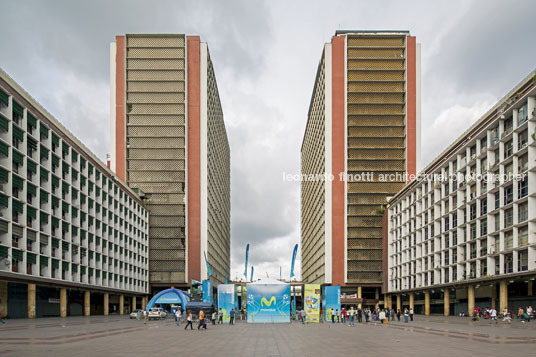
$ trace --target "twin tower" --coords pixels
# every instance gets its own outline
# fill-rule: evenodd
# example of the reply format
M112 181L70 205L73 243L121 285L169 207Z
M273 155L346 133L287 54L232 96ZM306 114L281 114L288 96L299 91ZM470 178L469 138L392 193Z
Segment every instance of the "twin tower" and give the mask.
M420 124L420 46L407 31L337 31L331 42L324 45L311 100L301 152L302 174L333 174L335 180L303 181L301 188L301 218L302 280L306 283L342 285L361 292L363 287L378 295L386 265L382 226L383 209L388 197L401 190L408 179L406 174L414 174L418 171ZM152 287L188 284L189 279L203 280L209 277L204 254L212 269L212 280L221 284L230 273L230 151L213 67L207 45L195 36L126 34L111 44L111 87L112 147L110 166L120 178L143 195L150 215L149 278ZM368 172L368 179L357 182L344 178Z

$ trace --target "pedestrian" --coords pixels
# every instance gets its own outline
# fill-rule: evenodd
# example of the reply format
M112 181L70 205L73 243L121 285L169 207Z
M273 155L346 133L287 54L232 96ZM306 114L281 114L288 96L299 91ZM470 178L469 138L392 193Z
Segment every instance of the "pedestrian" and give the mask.
M306 316L307 318L305 310L302 309L301 311L302 319L302 324L305 324L306 322Z
M175 318L177 326L180 326L181 310L180 308L177 308L174 315L175 315Z
M213 325L217 324L216 323L217 314L216 311L213 311L211 318L212 324Z
M148 311L146 310L143 311L144 320L144 324L147 324L148 315Z
M342 308L341 313L341 317L342 321L340 322L345 323L346 319L346 309L344 308Z
M341 313L337 308L336 311L337 323L340 323L341 317Z
M407 323L408 323L409 312L407 308L404 311L404 322Z
M365 322L368 323L370 318L371 311L368 309L366 309L364 314L365 316Z
M382 324L386 322L384 321L386 317L385 311L383 310L381 310L379 314L379 319Z
M490 316L490 323L492 323L494 319L497 325L498 322L497 319L497 312L495 308L493 307L489 310Z
M235 313L234 308L233 308L230 313L230 325L234 325Z
M191 330L193 330L192 317L192 315L191 310L188 310L187 315L187 326L186 324L185 329L186 331L189 325L191 328Z
M4 324L6 323L4 319L2 317L2 312L0 309L0 321L3 325Z
M521 318L524 313L524 311L522 307L521 306L518 310L517 318Z
M362 312L361 308L358 308L357 313L358 324L359 323L363 322L362 321Z
M329 313L332 324L333 323L335 322L335 315L333 309L329 309Z
M222 308L219 309L218 324L223 324L223 314L224 316Z
M202 326L206 331L205 315L204 311L201 309L199 313L199 318L198 331Z
M400 321L401 313L400 309L398 309L396 314L398 321Z
M414 321L414 309L412 308L410 308L409 312L411 322L412 321Z
M353 307L351 307L349 313L349 326L354 326L354 318L355 318L354 314L355 312Z

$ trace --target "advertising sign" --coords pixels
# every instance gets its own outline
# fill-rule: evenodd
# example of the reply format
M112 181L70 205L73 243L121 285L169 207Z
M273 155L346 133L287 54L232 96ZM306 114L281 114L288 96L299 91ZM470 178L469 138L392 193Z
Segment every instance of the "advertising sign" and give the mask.
M207 280L203 280L202 287L203 292L203 296L202 301L205 302L213 302L213 288L212 281L208 279Z
M319 284L306 284L304 291L304 307L306 314L306 322L319 322L320 314L321 296L320 291L321 293L321 288Z
M341 311L341 286L324 286L323 289L322 304L322 308L324 315L324 321L329 321L331 320L330 316L330 312L333 311L334 313L338 310Z
M290 285L286 284L248 284L247 289L247 319L248 323L290 323Z
M223 323L229 323L230 317L230 312L235 306L235 284L219 284L218 287L218 314L220 309L222 309L223 315Z

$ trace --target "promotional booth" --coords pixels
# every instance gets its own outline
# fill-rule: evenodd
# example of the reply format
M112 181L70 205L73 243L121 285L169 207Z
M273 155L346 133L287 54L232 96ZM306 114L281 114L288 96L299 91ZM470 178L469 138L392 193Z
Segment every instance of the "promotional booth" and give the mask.
M261 279L255 282L247 284L247 323L290 323L290 285L274 279L267 278Z

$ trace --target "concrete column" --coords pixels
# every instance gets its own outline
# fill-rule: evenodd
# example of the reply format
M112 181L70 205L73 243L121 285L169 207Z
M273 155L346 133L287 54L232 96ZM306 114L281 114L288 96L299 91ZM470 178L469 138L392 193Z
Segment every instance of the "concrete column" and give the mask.
M410 309L414 309L414 294L415 293L411 292L409 294L409 303Z
M401 300L401 294L397 294L396 299L397 303L396 306L397 310L400 309L400 310L402 309Z
M493 285L491 288L491 306L494 308L496 308L496 302L497 296L496 287L497 289L496 285Z
M2 316L4 316L8 315L8 285L7 281L0 281L0 311L2 312Z
M425 315L428 316L430 315L430 292L431 291L427 290L425 292Z
M104 293L104 303L103 301L104 316L110 315L109 314L109 293Z
M67 315L67 292L66 288L60 288L60 317L66 317Z
M136 308L136 296L134 296L133 295L132 300L131 312L135 310Z
M361 299L362 297L362 288L363 287L359 286L357 288L357 295L358 299ZM358 308L361 308L362 306L362 305L360 302L358 305Z
M447 288L445 288L444 291L444 316L449 316L450 314L450 297L449 292Z
M90 291L84 291L84 316L90 316Z
M144 296L142 298L142 310L145 310L147 303L147 298L148 297Z
M528 282L528 292L527 296L532 296L533 294L532 295L533 287L533 282L534 281L530 280Z
M32 319L36 317L36 285L34 284L29 283L28 286L27 294L27 298L28 318Z
M124 295L122 294L120 295L119 310L119 314L122 315L124 314Z
M500 298L499 296L500 302L499 304L500 308L500 312L502 312L506 309L508 309L508 282L505 280L501 280L500 283Z
M475 302L475 289L474 285L468 285L467 289L468 303L468 311L470 317L474 316Z

